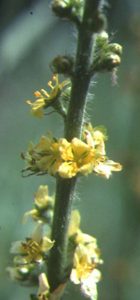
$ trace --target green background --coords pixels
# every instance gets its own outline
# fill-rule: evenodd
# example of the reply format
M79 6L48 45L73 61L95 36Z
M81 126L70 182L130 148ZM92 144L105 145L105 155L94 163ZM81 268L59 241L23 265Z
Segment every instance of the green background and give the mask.
M140 5L139 0L132 1L128 0L122 1L110 1L107 10L107 14L109 22L108 27L111 41L118 42L124 46L122 63L118 71L118 84L114 86L111 74L100 74L95 78L91 89L92 95L88 105L87 113L94 126L103 125L107 128L109 139L106 146L109 158L122 163L124 167L122 172L115 174L108 180L92 175L81 179L77 187L76 198L74 202L74 207L80 210L82 217L82 230L97 237L99 246L101 250L104 263L101 267L102 273L102 280L99 284L99 300L134 300L140 298L140 158L140 136L139 132L140 126L140 46ZM53 193L56 181L48 176L22 178L20 173L25 164L20 158L20 153L26 150L30 140L37 142L40 136L50 130L58 137L63 135L63 126L61 118L54 113L41 120L31 117L28 106L24 103L26 99L33 99L33 93L36 89L45 88L47 83L51 76L49 65L50 61L58 54L75 54L76 31L74 27L67 22L54 17L50 9L50 1L18 1L1 1L0 8L0 141L0 194L1 198L0 219L0 298L4 300L25 300L33 289L21 287L17 284L10 281L5 270L7 266L11 264L11 257L9 253L10 246L12 241L20 240L30 234L33 226L31 221L24 226L21 222L23 213L32 208L33 196L40 184L49 184L50 193ZM64 300L75 299L84 299L77 287L69 286L64 295Z

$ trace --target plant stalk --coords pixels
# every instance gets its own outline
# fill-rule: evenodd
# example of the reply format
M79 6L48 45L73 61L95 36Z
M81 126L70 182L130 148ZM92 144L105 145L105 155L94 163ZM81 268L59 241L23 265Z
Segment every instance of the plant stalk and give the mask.
M94 29L89 31L89 23L98 10L101 1L90 0L86 0L85 5L83 17L80 27L78 27L78 41L76 57L75 62L75 68L74 73L72 78L72 82L71 97L69 106L68 113L66 120L65 133L65 138L70 141L72 138L76 137L80 139L84 120L85 111L87 100L87 95L91 77L90 72L91 59L93 55L94 43ZM51 291L53 291L61 284L67 281L70 275L67 271L67 262L68 230L69 223L74 195L75 188L77 177L73 177L72 179L64 179L59 177L57 180L56 189L56 195L54 213L54 217L52 229L52 239L55 240L55 244L50 253L48 265L48 275Z

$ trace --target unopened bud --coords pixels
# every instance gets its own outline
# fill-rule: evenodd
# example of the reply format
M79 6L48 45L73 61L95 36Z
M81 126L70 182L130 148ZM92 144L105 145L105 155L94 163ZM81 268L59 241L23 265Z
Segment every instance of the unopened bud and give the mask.
M112 52L120 56L121 54L122 56L122 46L121 45L116 43L113 43L109 45L108 48L110 51L111 52Z
M73 68L74 62L72 57L68 56L62 56L60 55L55 58L54 59L51 64L52 65L50 65L53 70L54 73L67 74L71 74L73 70Z
M17 266L13 267L9 267L8 266L7 271L9 275L12 280L19 281L23 282L28 280L29 277L32 270L29 266Z
M69 1L58 0L54 0L53 2L52 0L52 9L57 16L64 18L66 17L66 18L70 16L71 14L72 8L69 4Z
M121 60L120 56L116 54L111 54L110 57L110 61L112 61L112 64L116 66L118 66L120 64Z
M111 53L110 54L108 53L104 59L103 63L104 69L106 69L110 71L114 68L120 65L121 61L121 59L119 55Z
M99 34L97 34L96 41L96 47L102 48L100 47L102 47L106 44L107 44L109 39L108 35L106 31L103 31Z

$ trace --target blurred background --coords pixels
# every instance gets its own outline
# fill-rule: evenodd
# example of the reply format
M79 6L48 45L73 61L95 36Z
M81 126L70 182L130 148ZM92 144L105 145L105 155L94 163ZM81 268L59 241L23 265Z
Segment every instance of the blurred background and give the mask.
M94 126L103 125L107 128L109 139L107 143L107 151L109 158L121 162L124 167L123 171L113 175L111 179L107 180L91 175L85 179L81 179L77 187L77 196L73 206L81 211L82 219L82 230L97 237L99 246L101 250L104 263L101 267L102 273L102 280L99 284L99 300L131 300L140 299L140 158L140 103L139 99L140 91L140 1L122 0L115 1L110 0L107 12L110 39L123 45L123 52L122 63L118 71L118 84L113 86L111 74L102 74L97 77L93 85L93 99L89 104L88 113ZM62 122L59 116L53 114L41 120L31 117L28 107L24 100L33 99L33 93L36 89L45 88L47 83L51 76L49 65L54 56L61 54L75 53L76 30L72 25L55 17L50 9L50 1L44 0L1 0L0 5L0 133L0 191L1 195L0 224L0 297L4 300L23 300L28 299L32 289L21 287L17 284L10 281L5 270L7 266L11 264L11 257L9 253L11 242L22 239L30 234L32 227L30 222L24 225L21 221L24 212L32 208L33 196L40 184L48 184L51 194L55 187L55 180L49 176L21 178L21 172L24 164L19 154L27 149L29 141L37 142L41 134L45 134L50 129L55 136L62 136L63 129ZM69 286L64 295L64 300L77 299L84 299L76 287Z

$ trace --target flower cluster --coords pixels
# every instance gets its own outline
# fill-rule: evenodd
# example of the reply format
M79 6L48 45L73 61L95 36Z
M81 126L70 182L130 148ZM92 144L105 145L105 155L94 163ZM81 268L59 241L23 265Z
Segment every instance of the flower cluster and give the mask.
M92 127L91 124L87 124L84 129L83 134L83 141L77 138L73 138L70 143L64 138L56 139L52 137L42 136L38 144L36 145L30 144L27 153L23 157L27 163L27 168L23 170L23 172L28 171L39 174L47 173L51 175L56 176L57 174L63 178L71 178L79 174L86 175L93 172L104 177L109 178L113 170L114 171L119 171L123 168L120 164L108 159L106 155L105 149L105 145L106 135L102 128Z
M59 97L63 89L68 85L70 81L68 80L66 80L60 83L58 78L58 74L54 74L52 78L52 81L50 81L49 80L48 85L50 89L50 92L48 92L44 89L42 89L39 91L34 92L34 96L38 99L34 102L33 102L29 100L25 101L31 106L31 111L34 116L41 117L44 115L44 109L51 106L54 107L55 107L55 103L56 101Z
M47 211L49 207L53 208L54 200L48 193L48 187L41 185L36 192L34 200L35 208L24 214L24 219L31 215L33 220L37 222L36 228L32 235L23 241L17 241L12 244L11 252L14 256L13 262L13 266L6 269L13 280L20 281L25 284L36 284L37 281L39 285L37 295L33 295L33 299L40 300L47 300L55 298L62 293L65 286L65 284L60 285L53 293L50 293L50 287L48 282L47 275L43 271L43 265L47 262L49 252L55 243L49 237L43 234L43 225L47 223L43 214ZM101 277L100 272L97 268L97 265L101 263L100 252L97 246L97 242L95 238L87 234L83 233L80 229L80 213L75 209L72 213L68 233L69 239L73 241L74 251L71 274L70 275L70 280L75 284L81 284L81 290L84 294L92 299L96 299L97 293L97 289L96 285L100 278Z
M101 71L106 70L111 71L115 68L119 66L121 62L122 48L122 46L116 43L111 43L110 44L108 35L106 31L102 31L101 33L97 35L96 40L95 54L94 55L93 69L97 71Z
M25 284L32 285L39 283L39 287L38 291L37 296L33 295L33 299L40 300L48 300L49 298L50 289L46 275L43 273L44 267L48 258L49 251L50 251L54 244L54 242L49 238L49 234L43 234L44 230L44 225L48 223L48 227L50 226L51 222L50 213L52 218L54 202L54 197L49 196L48 189L48 185L40 185L35 195L34 200L34 204L35 208L29 211L24 214L24 222L30 215L33 221L37 224L34 231L30 237L28 237L23 241L17 241L12 243L11 250L11 254L14 255L13 266L8 267L7 270L10 276L14 280L19 281ZM46 226L45 232L47 228L49 232L49 228L48 229Z
M71 281L75 284L80 284L81 286L81 290L85 296L86 296L94 300L98 299L97 298L97 283L100 279L101 278L101 274L99 270L97 268L98 265L102 263L102 261L100 258L100 252L98 248L96 239L93 237L89 235L84 233L79 229L80 221L80 217L79 213L76 209L72 214L71 222L69 228L69 237L73 236L76 247L75 247L73 263L72 269L70 277Z
M38 266L44 264L42 263L46 260L48 253L48 252L53 246L55 241L51 241L48 237L43 235L43 224L39 222L36 228L31 237L26 238L25 241L19 241L13 242L11 249L11 254L13 254L14 258L13 262L14 266L12 267L8 267L7 270L9 273L12 279L24 282L28 281L32 282L35 278L35 270L36 272Z

